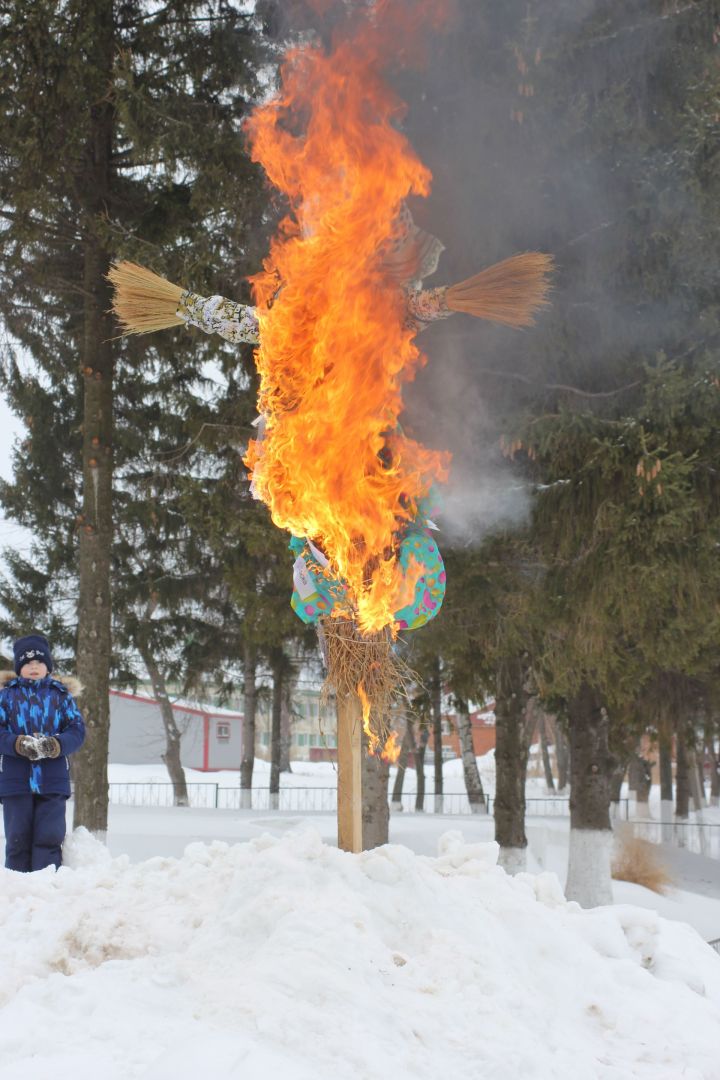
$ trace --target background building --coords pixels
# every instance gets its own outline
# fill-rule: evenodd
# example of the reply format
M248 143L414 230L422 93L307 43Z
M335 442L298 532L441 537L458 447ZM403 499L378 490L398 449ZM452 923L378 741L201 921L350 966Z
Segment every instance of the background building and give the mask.
M177 702L172 704L176 722L181 734L181 759L183 766L203 771L213 771L221 769L239 769L242 753L242 714L217 707ZM149 695L110 690L110 735L109 758L111 763L134 764L162 764L166 741L159 702Z

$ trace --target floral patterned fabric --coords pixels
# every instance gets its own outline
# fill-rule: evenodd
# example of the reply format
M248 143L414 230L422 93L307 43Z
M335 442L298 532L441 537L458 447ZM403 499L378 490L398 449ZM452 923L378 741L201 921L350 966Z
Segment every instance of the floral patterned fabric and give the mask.
M182 295L177 310L177 315L190 325L195 326L209 334L215 333L233 343L259 344L259 324L255 308L217 295L207 298L186 290ZM453 313L445 304L446 287L424 290L410 287L405 290L408 323L420 332L428 323L449 317Z
M409 288L405 291L407 311L409 322L421 331L428 323L447 318L455 313L447 307L446 300L447 286L426 290Z
M197 327L208 334L216 333L232 343L242 343L259 344L259 324L255 308L235 302L218 295L206 298L188 291L182 293L176 314L189 324Z
M384 271L399 283L418 282L435 272L444 246L437 237L419 228L414 222L407 205L403 203L399 213L393 224L391 235L381 248L379 254Z

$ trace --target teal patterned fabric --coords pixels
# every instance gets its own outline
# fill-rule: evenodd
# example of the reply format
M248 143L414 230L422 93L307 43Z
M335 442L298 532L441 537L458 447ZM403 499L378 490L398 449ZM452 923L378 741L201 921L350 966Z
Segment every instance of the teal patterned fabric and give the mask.
M407 571L412 565L421 567L421 574L416 585L412 601L395 613L395 623L399 629L416 629L424 625L437 615L444 599L446 577L443 561L431 531L414 522L400 543L398 557L401 567ZM290 606L305 624L314 624L334 611L338 614L346 606L348 618L352 616L346 585L330 573L326 559L307 541L294 536L289 545L296 556L293 579L295 583Z

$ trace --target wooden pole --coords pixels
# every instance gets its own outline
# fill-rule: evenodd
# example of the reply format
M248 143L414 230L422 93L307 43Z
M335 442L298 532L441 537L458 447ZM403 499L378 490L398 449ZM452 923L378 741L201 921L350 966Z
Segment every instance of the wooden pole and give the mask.
M363 751L362 730L362 706L357 694L351 693L343 697L337 696L338 788L338 846L343 850L356 853L363 850L362 801L362 755Z

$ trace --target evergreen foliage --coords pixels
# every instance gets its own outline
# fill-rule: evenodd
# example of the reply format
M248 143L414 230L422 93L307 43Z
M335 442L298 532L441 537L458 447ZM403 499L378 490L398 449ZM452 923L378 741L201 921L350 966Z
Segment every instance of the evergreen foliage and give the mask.
M11 555L2 598L9 613L2 628L9 635L24 627L29 613L69 653L75 649L78 604L83 633L82 545L87 535L106 534L108 554L112 513L115 526L113 565L115 643L122 648L138 633L142 614L165 602L177 608L169 622L155 615L151 636L162 637L164 654L174 657L200 619L200 605L212 611L222 587L201 587L203 568L217 569L181 514L179 475L161 464L188 442L197 449L180 466L196 479L196 497L202 497L204 423L216 420L208 376L220 368L233 426L248 424L252 389L248 368L237 370L237 354L198 334L170 334L146 343L107 341L115 331L106 315L110 297L103 279L111 257L131 257L199 289L243 298L245 275L256 269L268 222L263 181L245 153L240 124L261 83L268 58L258 21L242 4L179 2L156 8L140 1L9 5L1 13L0 166L3 229L1 318L11 338L4 357L4 388L12 406L31 431L15 456L15 480L0 491L5 511L33 532L30 558ZM107 665L101 648L85 641L77 662L96 651L87 706L102 760L107 725L100 713L93 724L93 697L107 700ZM112 436L100 436L87 411L88 395L98 379L113 383L99 416L112 409ZM103 503L102 518L88 512L97 473L109 477L114 474L113 506ZM230 627L215 640L214 665L234 647Z

